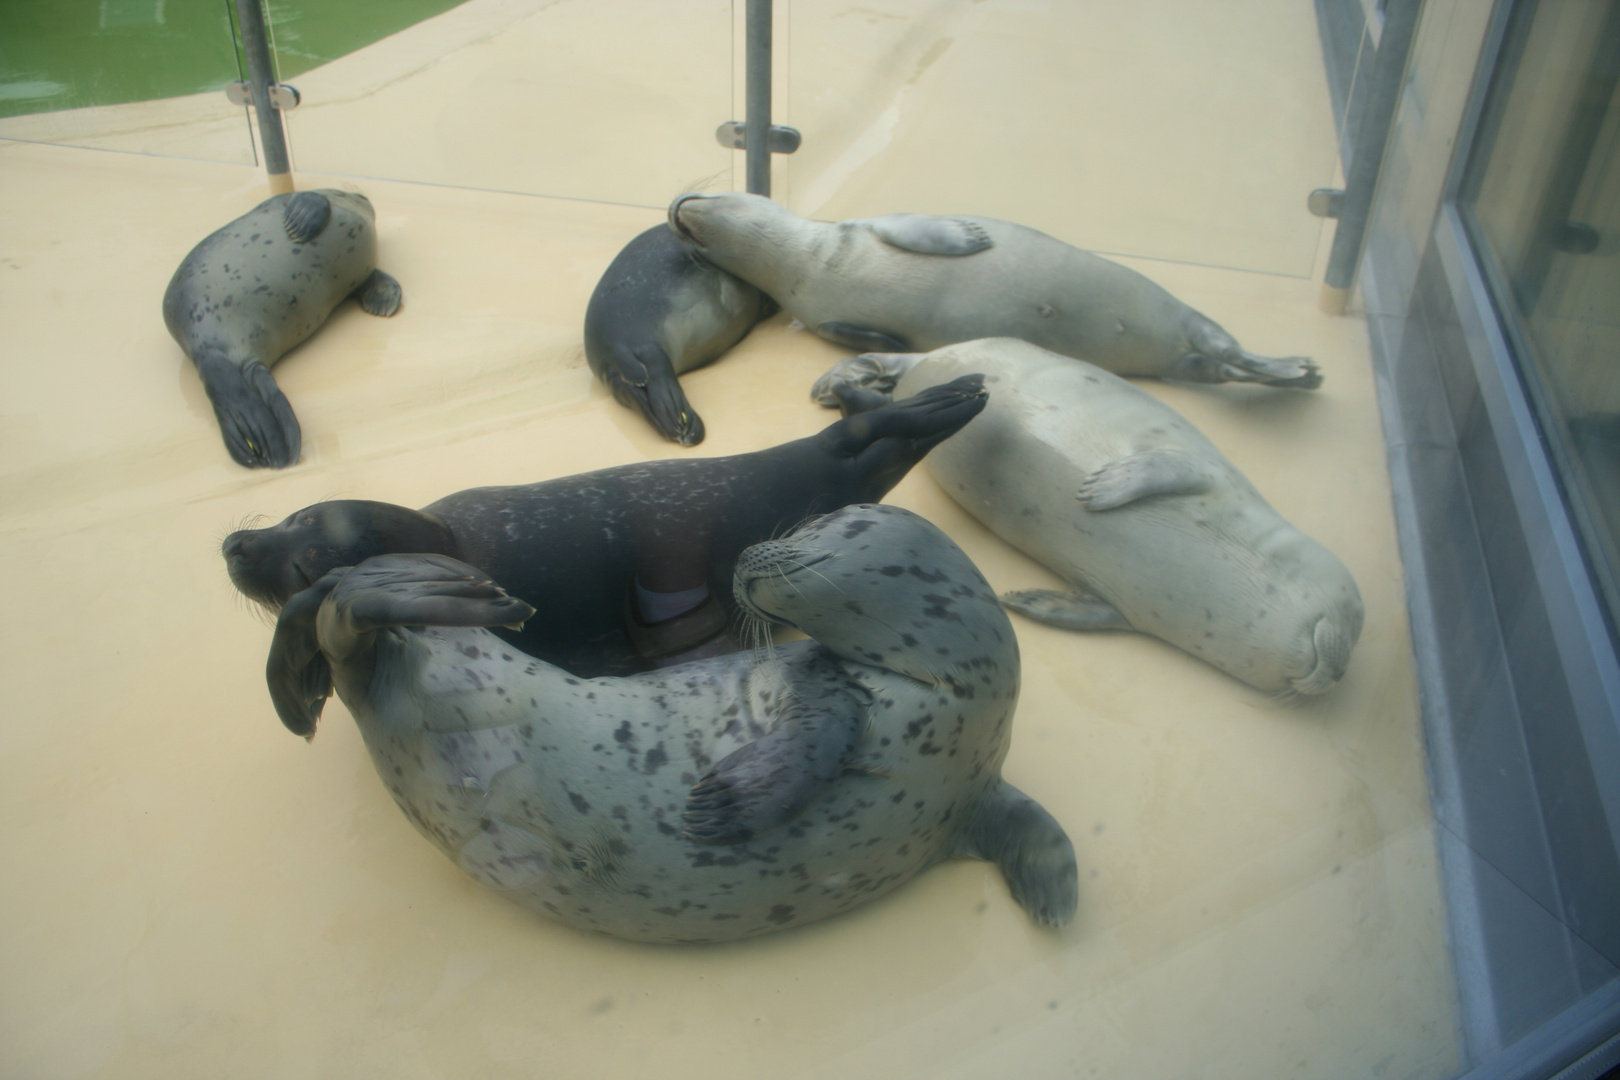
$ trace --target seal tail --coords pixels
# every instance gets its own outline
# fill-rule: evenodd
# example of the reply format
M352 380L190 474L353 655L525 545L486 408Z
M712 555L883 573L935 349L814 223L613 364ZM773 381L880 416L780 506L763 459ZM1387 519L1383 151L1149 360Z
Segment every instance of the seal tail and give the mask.
M825 430L824 435L835 441L839 452L857 462L863 474L869 477L869 486L858 501L877 502L936 445L958 431L982 411L989 399L980 374L972 374L929 388L908 398L842 419Z
M238 464L251 468L265 467L282 468L296 463L301 450L301 431L290 404L267 369L257 360L241 366L216 353L198 353L194 361L216 415L228 452Z

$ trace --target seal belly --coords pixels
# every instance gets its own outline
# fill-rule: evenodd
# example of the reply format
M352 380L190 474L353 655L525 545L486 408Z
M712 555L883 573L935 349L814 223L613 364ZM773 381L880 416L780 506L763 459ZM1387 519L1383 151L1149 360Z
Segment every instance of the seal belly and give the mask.
M895 387L897 398L971 370L985 373L990 403L973 424L928 456L929 470L955 500L1005 540L1066 579L1111 604L1132 628L1161 638L1260 689L1279 692L1321 693L1341 674L1362 622L1361 600L1353 579L1335 556L1285 521L1203 435L1167 407L1110 373L1010 340L989 340L938 350L912 367ZM1078 496L1088 479L1119 461L1150 452L1176 453L1199 463L1205 484L1192 493L1152 495L1103 511L1088 509ZM1325 675L1317 650L1324 633L1338 655L1325 664L1339 674Z

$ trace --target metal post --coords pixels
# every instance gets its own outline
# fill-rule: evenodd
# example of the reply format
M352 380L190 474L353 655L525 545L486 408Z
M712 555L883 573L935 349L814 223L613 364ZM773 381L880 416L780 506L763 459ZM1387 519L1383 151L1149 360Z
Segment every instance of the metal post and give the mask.
M747 0L746 19L746 105L745 122L746 188L748 192L769 196L771 185L771 102L772 0Z
M244 54L247 61L251 97L257 113L261 149L272 195L293 192L294 187L280 112L271 102L270 89L275 80L272 68L261 0L235 0Z
M1373 199L1406 72L1408 56L1423 0L1389 0L1365 103L1357 131L1335 234L1319 304L1322 310L1342 315L1360 258Z

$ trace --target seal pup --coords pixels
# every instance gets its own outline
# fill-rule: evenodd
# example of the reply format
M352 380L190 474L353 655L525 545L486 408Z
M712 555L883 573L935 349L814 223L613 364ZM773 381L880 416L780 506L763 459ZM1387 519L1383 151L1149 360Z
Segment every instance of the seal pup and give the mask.
M669 208L670 227L710 262L762 288L797 319L824 338L857 351L901 352L933 350L948 344L986 337L1015 336L1118 374L1210 383L1240 381L1313 390L1322 383L1317 366L1308 357L1268 358L1244 351L1228 332L1141 274L1030 228L985 217L900 214L828 224L801 218L764 196L732 193L720 195L682 195Z
M382 502L340 500L305 507L273 527L233 531L222 544L230 579L244 595L273 610L333 569L385 553L436 552L478 567L545 614L520 631L499 631L518 648L581 675L621 674L646 669L650 662L681 654L725 632L735 608L729 591L736 558L749 545L781 535L810 515L881 499L924 455L975 417L986 404L980 379L968 376L891 406L836 422L814 436L748 454L645 462L521 486L475 488L446 496L418 511ZM681 600L681 605L650 604L642 593Z
M584 338L587 359L592 370L621 404L638 409L664 438L688 447L702 442L705 426L686 398L676 376L712 362L746 336L753 326L776 311L776 304L759 289L706 262L663 225L655 226L633 238L610 264L590 298L585 315Z
M168 330L194 363L214 408L228 452L237 463L249 467L286 467L298 461L302 434L292 408L267 369L315 332L342 301L352 295L368 313L386 317L396 313L403 297L397 280L375 267L377 244L374 209L364 195L333 189L274 196L203 240L184 259L171 280L162 303Z
M356 720L379 776L415 827L465 872L507 896L569 925L651 943L734 941L826 918L891 892L940 859L971 856L997 863L1015 899L1038 924L1063 925L1077 907L1074 851L1062 828L1042 807L1000 778L1020 683L1016 638L994 594L965 555L939 529L899 507L854 505L808 523L785 539L750 548L738 563L736 592L752 613L811 633L767 658L736 654L625 678L584 680L512 650L481 627L519 622L534 613L475 569L439 555L389 555L330 573L283 607L267 668L279 712L291 731L311 736L332 686Z
M1032 619L1072 630L1132 629L1157 636L1258 689L1288 697L1323 694L1343 676L1363 625L1364 607L1356 582L1338 557L1284 520L1213 444L1179 414L1121 378L1013 338L968 342L923 355L864 355L845 360L815 384L812 395L826 406L848 402L857 410L920 391L965 369L984 373L992 395L983 416L929 458L929 470L954 499L999 536L1078 587L1078 591L1035 590L1007 593L1002 602Z

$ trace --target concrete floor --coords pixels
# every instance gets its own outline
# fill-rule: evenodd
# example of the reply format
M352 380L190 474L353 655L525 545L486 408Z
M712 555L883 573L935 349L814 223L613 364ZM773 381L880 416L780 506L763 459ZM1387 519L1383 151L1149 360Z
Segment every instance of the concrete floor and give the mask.
M277 723L261 678L269 630L228 586L216 544L231 527L336 495L420 505L460 487L529 481L656 456L736 453L815 432L833 418L807 401L809 383L845 353L776 317L720 362L683 379L711 434L694 452L661 441L590 378L579 337L585 301L606 263L684 185L730 186L733 155L713 145L714 109L732 108L730 5L632 4L627 0L478 0L301 79L306 104L291 125L303 186L360 186L378 206L382 265L404 284L405 309L380 321L349 306L275 370L304 427L304 459L286 472L248 472L229 462L196 374L163 329L158 305L172 270L195 241L263 198L263 177L213 146L194 99L31 121L0 148L0 557L7 605L0 676L8 736L0 747L0 1073L30 1077L1056 1077L1438 1077L1458 1067L1452 988L1398 558L1364 323L1317 311L1324 232L1301 208L1305 191L1331 179L1332 131L1308 4L1247 0L1214 25L1199 0L1113 5L888 2L830 12L781 3L779 95L807 142L778 168L778 191L795 208L829 217L956 208L1027 221L1077 244L1116 252L1263 353L1314 355L1327 377L1318 393L1143 385L1201 427L1287 518L1337 552L1360 581L1369 617L1348 676L1327 698L1286 709L1158 641L1130 635L1076 636L1016 620L1026 667L1008 775L1068 828L1082 863L1081 911L1061 934L1033 929L988 865L953 861L852 915L735 947L645 947L585 934L533 917L469 881L417 836L384 792L339 702L308 746ZM890 498L944 526L1001 590L1055 584L1054 577L985 532L918 470ZM390 92L444 103L414 155ZM645 17L612 69L592 59L610 38L588 16ZM537 83L561 78L580 107L536 106ZM603 117L631 122L646 138L597 140ZM568 70L525 62L544 48L573 59ZM673 92L676 67L704 92Z

